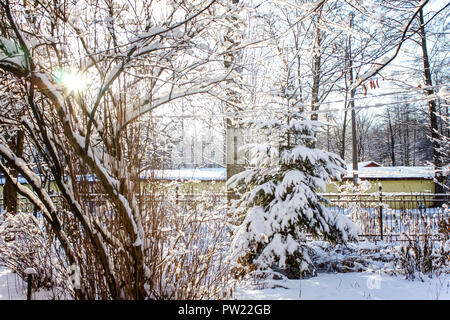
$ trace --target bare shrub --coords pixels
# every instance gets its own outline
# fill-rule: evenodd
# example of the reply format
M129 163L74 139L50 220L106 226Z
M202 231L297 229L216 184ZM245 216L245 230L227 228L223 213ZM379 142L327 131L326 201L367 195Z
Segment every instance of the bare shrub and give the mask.
M441 215L437 223L438 229L438 233L442 235L443 239L446 241L450 240L450 216L449 218L450 211L447 204L443 204L443 210L444 214Z
M73 296L73 292L69 284L67 273L67 264L56 241L47 233L45 224L42 218L38 218L29 213L19 212L15 214L4 214L4 220L0 224L0 263L14 271L20 277L25 281L27 278L26 269L31 268L35 269L37 273L33 276L32 284L33 292L42 289L49 291L51 298L57 298Z
M437 241L434 239L429 226L427 226L425 234L412 236L404 235L407 238L408 244L400 247L397 262L397 270L407 278L411 280L418 279L423 281L425 274L431 277L450 272L450 246L448 241Z
M33 19L28 19L26 3L2 1L0 15L2 24L0 71L20 83L25 94L16 93L17 84L1 81L0 96L14 96L24 104L24 115L10 112L0 127L0 169L7 179L12 181L17 192L28 198L43 216L48 226L46 234L54 236L62 249L63 265L75 271L80 280L75 291L75 299L141 299L165 297L207 297L214 287L205 275L219 256L215 254L212 228L215 220L206 217L199 211L182 211L178 207L156 202L146 207L141 188L141 171L145 168L162 169L165 161L155 155L165 153L155 138L151 118L155 109L196 95L217 97L216 88L231 81L233 77L217 58L225 47L218 43L216 33L239 8L229 8L216 1L206 3L199 1L156 3L149 1L137 1L138 11L127 5L119 11L115 2L88 3L82 7L71 1L62 1L56 10L49 2L36 2L33 8ZM10 148L4 134L12 125L25 132L25 150L23 155ZM164 281L173 281L179 286L190 283L194 291L201 285L208 288L195 294L172 294ZM46 171L62 204L57 206L53 202L41 174ZM163 270L171 277L174 271L185 276L166 280ZM155 10L159 11L162 5L169 16L152 14ZM10 52L3 47L13 47L14 61L10 61ZM1 102L6 105L16 102L8 98ZM28 182L26 186L18 181L19 175ZM172 228L171 232L161 230L157 227ZM74 86L75 82L83 82L82 88ZM205 44L212 50L205 55ZM103 21L110 21L107 31ZM90 33L81 32L88 25Z
M372 186L370 182L365 180L360 183L356 185L352 182L347 182L337 185L339 194L345 195L342 200L336 202L336 206L344 208L348 210L348 214L351 219L355 222L359 224L361 228L360 232L363 234L369 234L374 226L373 211L380 205L374 201L370 203L357 201L361 199L361 195L368 191Z
M152 276L150 286L151 299L222 299L232 297L232 282L229 264L227 257L228 244L227 237L227 222L225 214L214 196L205 194L197 203L191 202L190 206L177 204L173 193L165 197L159 197L160 201L150 201L145 211L145 222L146 232L149 236L148 241L152 244L148 249L148 263Z

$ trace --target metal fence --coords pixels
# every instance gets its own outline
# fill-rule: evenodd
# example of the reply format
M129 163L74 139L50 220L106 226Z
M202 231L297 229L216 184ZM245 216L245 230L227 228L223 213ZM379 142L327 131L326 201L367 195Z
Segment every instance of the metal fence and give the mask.
M27 198L23 196L18 196L17 207L17 211L24 212L36 213L38 212L38 208L36 208L32 202ZM63 200L61 196L57 195L50 195L50 197L57 208L61 207L63 202ZM0 212L3 210L4 206L4 202L3 198L0 198Z
M438 240L447 239L450 233L449 226L449 214L448 205L450 201L450 194L421 194L415 193L405 194L385 193L380 192L371 194L342 194L344 193L323 194L322 196L330 202L326 205L333 211L347 215L360 225L360 238L375 241L381 240L386 241L403 241L409 238L428 237L434 240Z
M371 194L353 194L335 193L321 194L327 201L326 206L331 210L345 215L349 217L360 226L359 238L374 241L404 241L406 237L413 238L429 236L434 240L446 239L450 233L450 210L445 208L450 202L450 194L399 194L378 192ZM174 201L185 208L196 208L199 203L206 202L203 195L192 195L177 194ZM96 207L103 204L107 201L103 195L90 195L84 198L89 208L94 212ZM38 212L33 204L24 197L19 197L18 210L24 212ZM214 207L226 203L226 194L215 194L209 197L207 201L212 201ZM150 200L144 197L137 200L145 206L154 201L163 201L154 197ZM57 208L61 208L63 202L60 196L55 195L51 197ZM0 205L3 209L3 199L0 198Z

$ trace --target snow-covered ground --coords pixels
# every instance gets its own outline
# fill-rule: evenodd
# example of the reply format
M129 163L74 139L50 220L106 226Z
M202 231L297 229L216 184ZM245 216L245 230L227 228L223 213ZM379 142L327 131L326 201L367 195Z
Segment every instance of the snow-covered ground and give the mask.
M378 300L450 300L450 276L443 275L439 278L427 279L423 282L418 280L414 281L409 281L397 276L391 276L377 273L361 272L351 272L349 273L319 273L317 277L299 280L274 280L266 281L261 284L252 284L238 287L235 293L235 299L262 300L296 300L300 299L313 300L365 300L369 299Z
M0 300L27 300L27 287L25 282L18 276L9 269L4 267L0 266ZM49 300L50 293L42 291L40 292L32 293L32 300Z
M242 283L235 291L234 298L241 300L296 300L300 299L315 300L363 300L367 299L380 300L407 300L411 299L418 300L450 300L450 276L441 276L441 278L428 279L423 282L419 281L409 281L397 276L365 272L351 272L349 273L321 273L316 277L299 280L272 280L257 284ZM0 300L26 300L26 285L10 270L0 266ZM35 294L32 299L46 299L44 294Z
M0 300L26 300L26 288L22 280L15 274L10 270L4 267L0 267Z

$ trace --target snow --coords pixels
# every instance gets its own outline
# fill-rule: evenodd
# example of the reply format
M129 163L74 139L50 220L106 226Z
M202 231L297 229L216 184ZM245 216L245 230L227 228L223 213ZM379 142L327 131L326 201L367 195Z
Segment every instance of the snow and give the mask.
M9 158L10 161L14 161L15 166L19 167L21 171L25 173L29 178L32 183L39 188L40 188L42 182L38 175L29 169L27 164L20 158L16 156L15 155L7 145L6 141L3 138L1 142L0 140L0 151L4 156Z
M0 300L22 300L26 299L26 294L21 286L22 282L12 271L6 268L0 267Z
M235 291L234 297L239 300L297 300L301 299L310 300L437 300L450 300L450 290L448 286L450 281L450 276L440 278L428 279L423 282L419 281L410 281L398 276L391 276L374 272L352 272L348 273L319 273L317 277L299 280L295 279L271 280L262 284L267 288L261 288L261 285L249 284L241 284Z
M430 166L425 167L409 167L405 166L389 167L360 167L358 164L358 171L357 171L359 178L413 178L432 179L434 176L434 168ZM347 178L352 178L352 164L347 164L348 174L343 177Z
M136 38L131 40L131 42L134 42L143 39L149 38L167 31L168 30L162 27L155 27L143 33L138 35Z
M295 279L272 280L259 284L243 282L234 290L234 299L242 300L371 300L450 300L450 291L448 287L450 277L429 279L423 282L406 280L398 276L391 276L374 272L352 272L348 273L319 273L317 277L299 280ZM8 269L0 266L0 300L26 300L26 285L18 276ZM33 299L43 300L48 298L45 292L39 292L33 294Z
M0 36L0 49L6 54L11 54L18 53L20 48L18 44L13 41L6 38Z
M17 274L13 273L10 269L0 266L0 300L26 300L26 284ZM50 300L50 293L45 291L41 291L32 293L32 300Z
M154 175L157 179L176 180L189 180L212 181L226 181L226 168L183 168L181 169L177 169L157 170L153 171ZM78 181L87 181L91 182L98 181L98 178L93 174L89 175L77 176ZM141 174L142 180L151 176L151 171L146 171ZM21 184L28 184L27 180L20 175L19 175L18 179ZM5 177L2 175L0 175L0 185L3 185L5 182Z
M364 161L362 162L358 162L358 168L366 167L367 166L371 164L375 165L376 166L381 167L382 165L374 161ZM348 166L352 166L351 163L350 165L346 165Z
M269 280L259 284L244 282L239 285L234 292L234 298L240 300L367 300L450 300L450 276L428 279L423 282L406 280L398 276L391 276L374 272L351 272L349 273L319 273L317 277L299 280L295 279ZM0 267L0 300L26 300L26 284L8 268ZM34 294L33 299L48 299L46 292L39 292Z
M156 170L155 169L154 174L157 179L178 180L193 180L210 181L217 180L226 181L226 168L182 168L180 169ZM145 179L146 174L143 172L143 176ZM150 171L147 175L150 176Z
M17 179L20 184L28 184L28 181L21 175L19 175ZM0 185L4 185L5 183L6 178L5 177L3 174L0 174Z
M48 92L56 99L58 103L58 107L63 108L65 104L64 101L65 101L63 96L57 91L57 87L50 82L50 81L47 76L47 75L41 73L35 72L34 75L35 77L40 79L43 85Z
M30 275L37 274L37 271L33 268L29 268L25 269L24 273L25 271L25 275L26 274Z
M434 167L408 167L404 166L392 167L364 167L364 164L368 164L372 162L362 162L358 164L358 176L361 178L421 178L432 179L434 176ZM189 180L212 181L226 181L226 168L182 168L180 169L155 170L154 172L156 179L179 180ZM87 175L82 177L80 175L79 179L86 179L89 181L96 181L95 175ZM352 174L352 165L347 163L348 173L344 178L351 178ZM150 171L142 173L142 179L151 176ZM19 176L19 182L23 184L27 184L27 181L21 176ZM4 177L0 177L0 185L4 183Z
M19 45L15 42L6 38L0 36L0 59L2 62L11 63L23 68L27 66L24 54Z
M437 95L442 98L444 99L448 97L450 94L447 88L445 87L447 86L442 86L439 91Z

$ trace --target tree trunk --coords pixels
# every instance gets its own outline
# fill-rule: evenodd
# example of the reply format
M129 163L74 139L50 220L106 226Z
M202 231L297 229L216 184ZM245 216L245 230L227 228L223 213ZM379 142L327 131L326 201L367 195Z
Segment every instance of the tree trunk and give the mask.
M315 35L315 39L313 48L312 71L313 79L311 95L311 111L313 112L311 116L311 120L318 120L318 113L314 112L319 109L318 101L319 103L319 96L320 78L321 56L320 49L321 41L320 34L320 30L318 26L316 26Z
M227 179L238 173L243 171L245 167L244 160L240 155L239 149L242 144L243 135L243 131L241 127L237 122L239 120L237 115L240 110L239 104L241 99L239 94L235 89L227 88L227 94L229 103L226 106L226 112L233 114L232 119L226 118L225 122L226 130L226 148L227 157L226 161L227 165ZM229 43L224 59L224 66L236 75L236 77L239 77L239 69L237 66L237 58L236 53L232 51L240 44L242 36L239 32L239 21L237 16L231 16L229 21L234 27L228 29L224 37L225 41ZM231 0L233 5L239 5L239 0ZM233 198L234 194L228 192L229 198Z
M344 116L341 134L342 138L340 148L341 148L340 151L339 156L340 154L341 159L345 160L345 156L346 140L346 135L347 121L347 117L348 111L347 113L348 108L347 101L347 96L345 100L345 105Z
M443 193L443 185L444 181L442 173L442 166L441 155L439 151L440 147L438 125L436 113L436 99L428 99L428 109L430 120L430 126L433 150L433 161L435 168L435 178L438 182L435 186L435 193ZM421 43L423 58L424 73L426 89L425 90L428 96L434 95L434 92L431 74L429 58L428 54L425 30L423 12L423 8L419 12L419 23L420 21L419 34L421 39Z
M390 115L389 110L387 110L388 121L389 131L391 156L392 166L396 166L395 149L395 138L393 130L392 123Z
M351 113L352 135L352 152L353 174L353 182L356 186L358 183L358 155L357 148L356 125L356 118L354 100L356 90L353 86L353 80L354 82L353 75L352 55L351 46L351 34L349 34L348 39L348 46L347 50L348 58L348 63L350 82L350 105ZM353 13L350 16L350 29L353 21Z
M5 211L9 213L16 214L18 207L18 194L13 182L9 179L6 179L3 192L4 206ZM24 140L24 134L22 130L17 131L15 136L11 137L9 146L19 158L23 156ZM13 177L17 179L18 177L18 172L12 169Z

